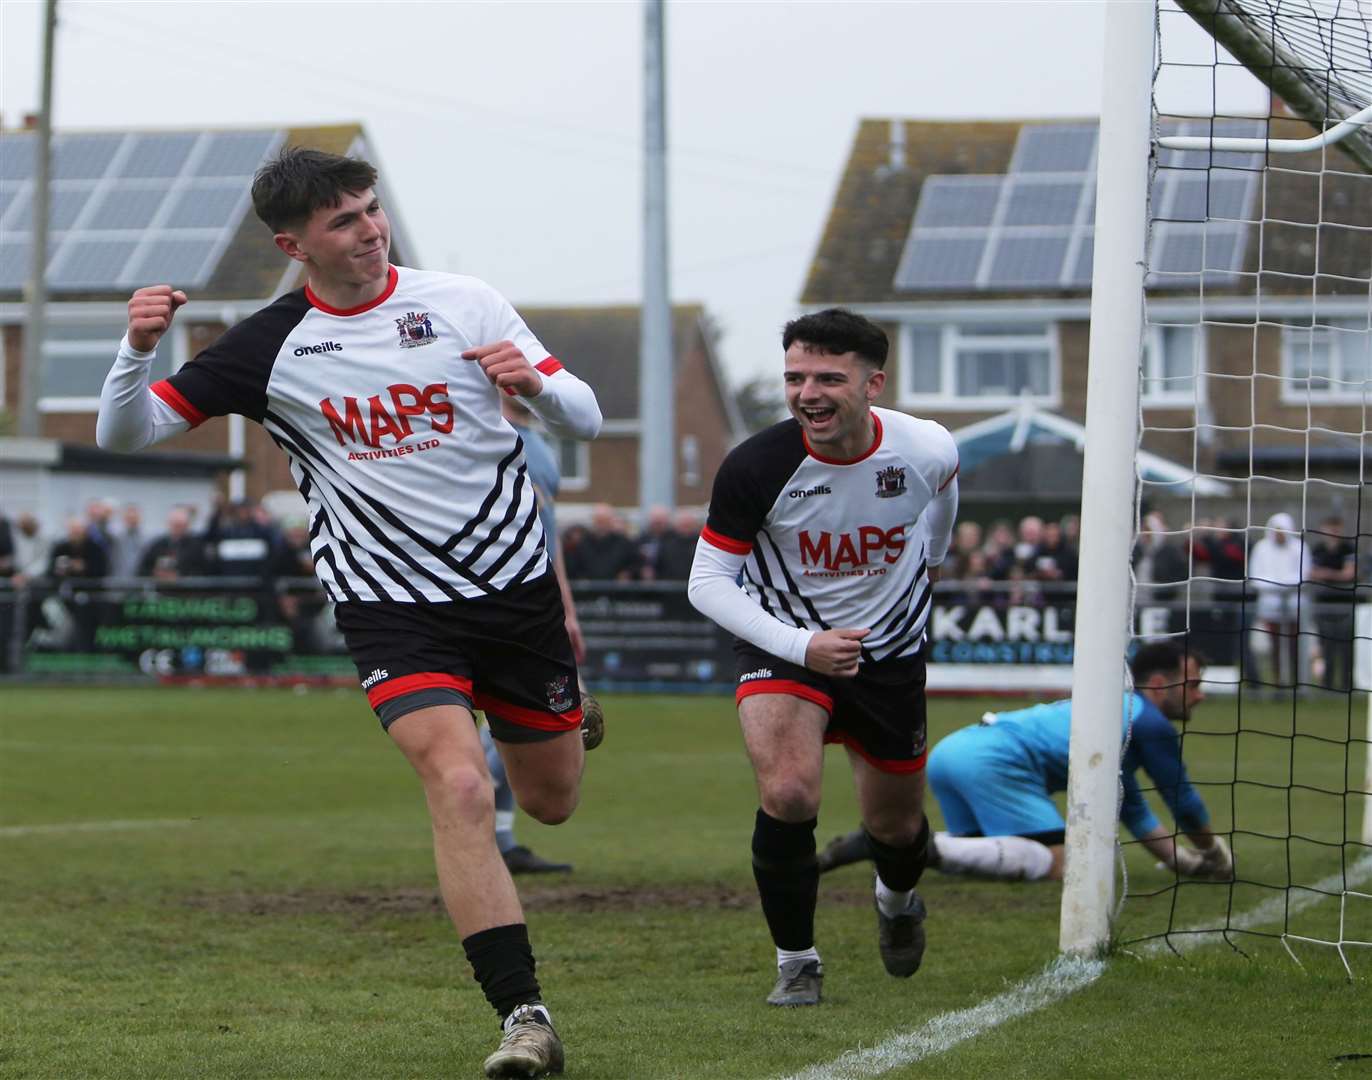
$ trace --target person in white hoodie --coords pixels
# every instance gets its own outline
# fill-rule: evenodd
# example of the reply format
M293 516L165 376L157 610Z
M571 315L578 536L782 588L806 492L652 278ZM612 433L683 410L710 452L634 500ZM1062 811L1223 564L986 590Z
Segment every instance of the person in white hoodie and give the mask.
M1247 578L1257 594L1256 625L1252 638L1253 651L1260 661L1265 657L1270 674L1265 680L1270 686L1287 687L1294 685L1300 669L1300 647L1301 583L1310 580L1311 557L1291 515L1281 511L1268 518L1265 534L1253 546L1249 554Z

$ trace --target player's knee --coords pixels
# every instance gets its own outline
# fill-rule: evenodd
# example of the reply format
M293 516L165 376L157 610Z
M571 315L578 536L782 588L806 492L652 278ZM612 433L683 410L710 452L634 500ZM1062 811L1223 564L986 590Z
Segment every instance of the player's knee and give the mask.
M817 817L820 801L818 792L800 777L780 777L761 784L761 807L772 817L784 822L800 822Z
M474 764L459 760L435 764L420 771L430 802L438 801L449 806L465 820L477 820L494 814L494 789L488 775Z
M923 815L896 812L869 814L864 822L864 826L871 837L881 843L896 848L908 847L918 840L923 827Z
M545 785L532 792L516 793L517 801L524 812L542 824L557 825L565 822L571 817L579 802L579 785L574 784L565 786Z

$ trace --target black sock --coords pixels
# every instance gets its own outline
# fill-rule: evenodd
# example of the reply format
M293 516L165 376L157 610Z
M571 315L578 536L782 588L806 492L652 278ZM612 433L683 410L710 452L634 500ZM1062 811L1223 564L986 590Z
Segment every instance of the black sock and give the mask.
M526 924L520 923L490 928L463 939L462 945L484 994L503 1022L514 1009L523 1004L541 1001L540 990L535 974L535 963Z
M814 945L814 918L819 880L814 833L818 819L792 824L773 818L760 808L757 813L752 843L753 869L765 917L776 947L792 951L808 949Z
M912 845L905 847L896 847L885 844L868 834L867 838L880 880L893 892L907 892L915 887L927 864L930 830L926 816L920 833Z

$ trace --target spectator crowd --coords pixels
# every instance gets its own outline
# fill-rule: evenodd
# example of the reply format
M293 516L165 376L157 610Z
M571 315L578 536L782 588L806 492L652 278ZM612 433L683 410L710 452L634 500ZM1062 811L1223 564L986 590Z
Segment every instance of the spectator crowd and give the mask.
M1242 641L1246 666L1272 685L1287 685L1300 676L1333 685L1346 685L1351 668L1353 606L1369 600L1366 551L1359 576L1357 539L1338 514L1326 515L1317 527L1300 531L1289 514L1274 514L1262 528L1244 529L1223 518L1207 518L1172 529L1161 511L1144 513L1132 560L1139 607L1190 608L1176 623ZM219 500L202 522L194 506L174 507L157 530L148 527L138 506L92 500L83 515L70 518L59 536L46 535L34 514L0 515L0 582L12 585L152 581L164 588L187 579L234 579L233 585L271 592L281 616L291 624L314 618L324 605L314 585L308 525L304 519L277 520L260 504L246 500ZM1052 521L1033 515L983 524L965 518L957 526L938 590L946 602L1001 609L1075 603L1080 527L1076 514ZM559 534L568 577L574 581L685 581L704 519L698 510L651 507L636 530L625 515L607 504L596 504L585 522L566 525Z

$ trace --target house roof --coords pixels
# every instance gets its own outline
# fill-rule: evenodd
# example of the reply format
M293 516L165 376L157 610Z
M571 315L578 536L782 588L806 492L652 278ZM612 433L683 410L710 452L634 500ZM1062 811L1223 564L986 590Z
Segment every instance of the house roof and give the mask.
M862 120L801 296L804 304L858 304L986 298L1068 298L1087 295L1094 206L1094 120L937 121L866 119ZM1320 295L1366 296L1372 276L1372 180L1341 154L1312 152L1273 159L1281 167L1262 170L1262 154L1168 153L1160 155L1154 190L1153 267L1200 265L1202 233L1206 240L1205 267L1237 271L1206 275L1206 294L1247 295L1261 283L1262 294L1310 295L1314 273ZM1022 148L1031 134L1039 147L1051 149L1053 131L1082 133L1087 155L1033 156ZM1277 118L1267 123L1244 121L1274 139L1308 137L1309 126L1295 119ZM926 250L925 274L912 257L915 239L947 239L947 261ZM1011 215L1013 196L1032 187L1041 194L1018 224ZM1186 286L1193 295L1200 274L1153 278L1159 292ZM1062 268L1060 274L1023 274L1025 257ZM971 269L960 272L949 265L960 257ZM1262 220L1262 251L1255 240ZM1163 118L1162 127L1184 123Z
M573 372L595 387L603 417L608 421L638 420L639 368L641 307L633 306L546 307L518 305L519 312L535 335ZM702 305L685 303L672 308L673 352L678 361L693 346L703 348L730 431L739 432L744 430L732 396L721 372Z
M1017 454L1029 443L1071 444L1080 454L1085 444L1086 432L1084 426L1064 417L1040 410L1026 399L1024 403L1004 413L966 426L952 432L958 447L960 469L968 474L986 461L1008 454ZM1135 457L1139 474L1145 482L1170 488L1173 494L1189 493L1194 483L1196 494L1221 496L1229 494L1230 486L1217 479L1196 474L1194 470L1152 453L1140 450Z
M137 286L161 279L184 287L199 300L264 299L299 283L300 270L282 258L269 232L252 214L248 189L252 174L264 158L286 143L371 158L362 128L357 123L316 127L270 127L180 130L111 130L54 134L48 272L50 299L64 302L122 300ZM36 133L27 130L0 132L0 301L18 299L28 275L32 236ZM394 262L412 258L412 249L391 205Z

